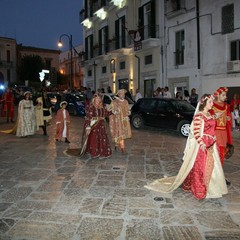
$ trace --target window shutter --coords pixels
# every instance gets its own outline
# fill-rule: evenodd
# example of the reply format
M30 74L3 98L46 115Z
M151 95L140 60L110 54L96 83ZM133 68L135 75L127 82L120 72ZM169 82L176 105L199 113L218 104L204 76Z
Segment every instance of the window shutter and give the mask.
M108 51L108 37L109 39L108 32L108 26L106 26L105 29L105 53L109 52Z
M125 16L124 16L121 18L122 22L121 28L122 34L122 40L121 38L122 47L125 47L126 45L126 38L125 40L126 36L125 23Z
M103 52L103 50L102 41L103 43L102 38L102 31L105 29L100 29L98 33L99 37L98 35L99 43L99 47L98 52L100 56Z
M116 38L115 45L115 49L118 49L119 47L119 19L115 21L115 32Z
M88 38L85 38L85 57L87 61L88 59L89 54L88 43Z
M141 36L143 40L144 38L144 19L143 10L143 6L139 8L139 24L138 28Z
M93 58L93 35L91 35L90 38L90 57Z
M156 27L155 12L155 0L152 0L151 3L151 30L150 34L151 32L151 37L154 38L156 37Z

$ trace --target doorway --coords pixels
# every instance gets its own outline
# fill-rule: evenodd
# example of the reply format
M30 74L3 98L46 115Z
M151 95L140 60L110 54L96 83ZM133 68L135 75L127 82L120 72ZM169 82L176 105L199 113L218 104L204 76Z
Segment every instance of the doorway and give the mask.
M153 97L154 87L155 79L151 79L147 80L144 80L144 97Z

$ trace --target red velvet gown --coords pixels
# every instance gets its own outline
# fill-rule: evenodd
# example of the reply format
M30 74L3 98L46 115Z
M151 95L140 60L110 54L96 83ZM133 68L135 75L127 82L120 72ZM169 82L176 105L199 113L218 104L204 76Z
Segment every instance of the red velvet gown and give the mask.
M92 104L90 104L88 110L86 114L85 128L90 127L91 127L91 131L88 137L87 142L86 148L85 152L90 154L92 158L106 158L112 155L112 153L110 143L107 135L106 128L106 124L105 117L110 114L109 113L105 108L97 108ZM92 126L91 122L92 122L95 121L94 125Z
M187 177L184 181L182 187L184 191L191 191L195 198L200 200L205 198L207 193L208 186L210 181L214 165L213 152L213 145L215 142L215 126L216 122L211 116L207 117L201 112L194 116L193 122L194 124L194 128L193 132L194 136L199 144L204 143L206 146L206 150L201 150L200 146L197 154L194 165ZM204 124L203 129L202 134L201 131L202 124Z

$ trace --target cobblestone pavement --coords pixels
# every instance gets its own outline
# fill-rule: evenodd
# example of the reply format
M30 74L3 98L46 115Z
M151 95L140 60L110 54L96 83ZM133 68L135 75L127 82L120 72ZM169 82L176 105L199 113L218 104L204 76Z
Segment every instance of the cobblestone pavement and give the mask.
M234 141L235 153L233 157L225 162L224 170L227 178L231 180L232 184L227 195L220 199L208 199L200 201L193 198L191 194L186 193L179 189L172 194L161 194L147 190L143 186L155 179L168 175L175 175L180 167L186 139L173 132L150 128L146 128L139 131L133 130L133 138L127 141L127 156L114 151L111 158L104 160L95 159L91 160L65 154L68 147L74 149L79 148L83 125L83 119L78 117L72 117L70 144L62 142L56 143L54 137L55 128L54 124L48 127L49 137L44 137L40 130L35 136L24 138L18 138L13 135L0 133L0 239L9 240L76 240L80 239L91 240L110 240L114 239L149 240L161 239L166 240L198 240L202 239L213 240L240 239L240 162L240 138L236 132ZM6 124L1 117L0 122L0 129L10 129L14 124Z

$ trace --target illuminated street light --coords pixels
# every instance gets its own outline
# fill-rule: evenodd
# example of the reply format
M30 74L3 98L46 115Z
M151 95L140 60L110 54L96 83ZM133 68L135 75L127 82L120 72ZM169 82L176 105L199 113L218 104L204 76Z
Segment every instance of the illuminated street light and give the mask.
M61 47L63 46L62 41L61 42L62 37L67 37L69 41L69 45L70 57L70 82L69 86L70 84L70 89L72 89L73 85L73 60L72 62L73 58L72 60L73 57L72 52L73 48L72 41L72 35L71 35L64 34L60 35L58 43L58 46Z

